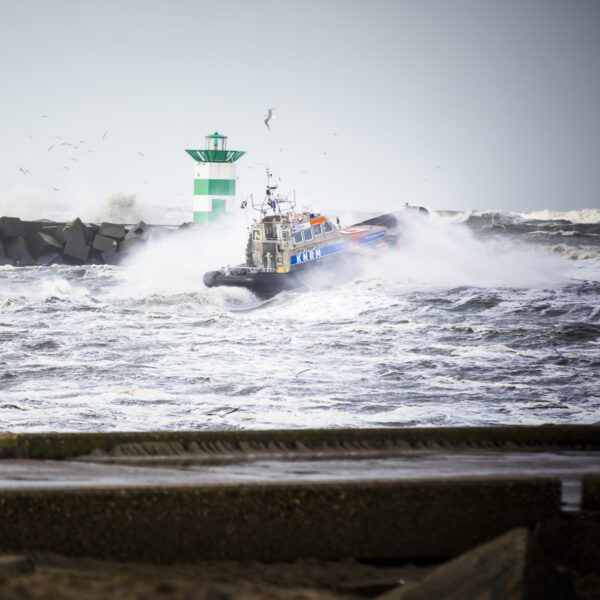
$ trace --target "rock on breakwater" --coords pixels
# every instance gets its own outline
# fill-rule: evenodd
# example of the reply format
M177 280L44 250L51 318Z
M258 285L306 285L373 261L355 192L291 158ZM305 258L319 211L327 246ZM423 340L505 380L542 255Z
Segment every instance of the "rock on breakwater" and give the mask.
M99 224L84 223L79 217L70 222L60 223L46 220L32 221L23 221L15 217L0 217L0 265L25 266L76 265L86 265L119 264L128 254L144 245L148 239L159 231L163 232L174 228L151 226L141 221L136 224L122 224L103 222Z

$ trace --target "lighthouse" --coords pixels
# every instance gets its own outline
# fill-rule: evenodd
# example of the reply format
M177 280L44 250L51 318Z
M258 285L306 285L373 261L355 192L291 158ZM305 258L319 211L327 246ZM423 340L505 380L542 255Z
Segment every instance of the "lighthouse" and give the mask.
M195 168L193 216L193 223L204 223L213 221L223 214L234 209L236 189L236 169L235 162L244 155L245 151L227 150L227 137L216 132L205 137L205 149L186 149L187 153L196 161Z

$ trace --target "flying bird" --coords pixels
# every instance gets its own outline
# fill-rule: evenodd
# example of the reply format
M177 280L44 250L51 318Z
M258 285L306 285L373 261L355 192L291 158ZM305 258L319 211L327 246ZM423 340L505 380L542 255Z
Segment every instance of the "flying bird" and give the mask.
M28 139L33 140L33 136L31 135L26 134L25 137L30 138Z
M62 146L66 146L71 147L74 145L72 144L67 142L63 142L58 145Z
M274 116L273 112L276 110L276 107L272 107L274 108L269 108L266 116L264 120L264 122L268 129L270 130L269 122Z
M293 374L297 377L302 374L311 370L311 368L308 368L304 369Z
M55 146L55 144L52 144L47 150L46 152L50 152Z
M71 169L67 166L63 166L62 168L61 166L61 170L65 170L69 171Z
M57 188L53 188L53 191L57 192L61 191Z
M30 172L29 170L22 167L19 167L19 171L24 175L29 174Z
M42 119L46 119L50 118L49 115L44 114L42 115L41 116Z
M138 152L138 155L142 158L144 158L144 154L142 152Z
M74 162L78 162L78 159L76 158L70 158L67 160Z
M104 141L106 137L109 132L108 130L106 131L105 131L102 137L103 142Z

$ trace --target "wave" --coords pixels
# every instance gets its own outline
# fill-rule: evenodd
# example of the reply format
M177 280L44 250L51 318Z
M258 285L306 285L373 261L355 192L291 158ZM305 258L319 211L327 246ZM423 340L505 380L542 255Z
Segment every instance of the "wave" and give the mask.
M438 210L433 212L448 221L468 223L478 223L495 225L517 224L527 222L537 222L538 227L541 222L561 224L560 223L580 225L600 225L600 209L591 208L566 211L552 211L548 210L536 211L505 212L501 211L462 211Z
M517 215L526 220L535 220L548 221L565 220L577 224L591 224L600 223L600 209L589 208L566 211L552 211L548 210L524 212L510 213Z

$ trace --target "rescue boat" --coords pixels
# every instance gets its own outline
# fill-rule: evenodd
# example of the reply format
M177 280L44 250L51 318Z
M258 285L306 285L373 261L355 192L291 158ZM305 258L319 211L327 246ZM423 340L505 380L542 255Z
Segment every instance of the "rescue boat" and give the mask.
M246 287L261 297L271 297L283 291L312 286L316 284L330 282L347 273L356 273L356 268L366 259L398 246L401 242L398 216L391 213L385 214L342 228L338 219L334 221L322 214L305 209L297 210L295 201L276 193L277 186L268 185L265 198L261 205L252 207L260 212L260 218L255 219L249 228L245 264L224 267L218 270L205 273L203 280L206 287L229 286ZM428 214L425 208L407 206L407 210L416 210L419 214Z

